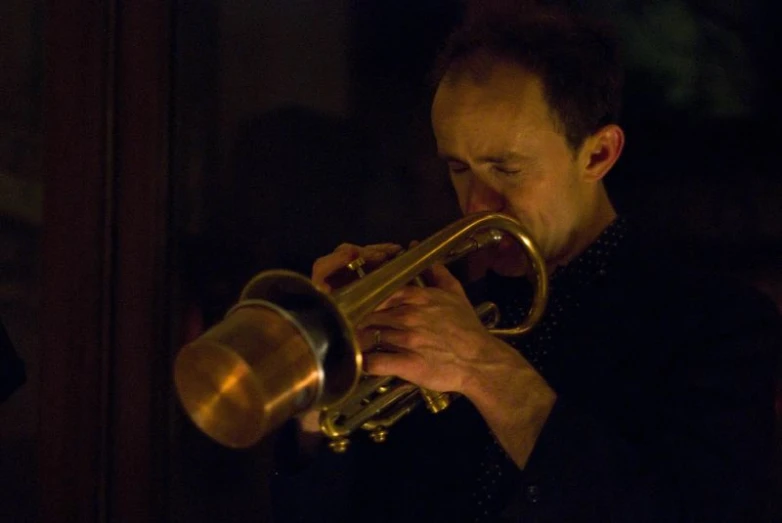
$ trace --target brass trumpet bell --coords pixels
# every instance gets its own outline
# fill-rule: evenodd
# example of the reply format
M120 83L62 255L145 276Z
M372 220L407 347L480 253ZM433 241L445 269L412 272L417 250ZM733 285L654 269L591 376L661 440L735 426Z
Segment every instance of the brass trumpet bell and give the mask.
M243 290L239 300L222 321L182 349L175 359L174 376L176 391L187 414L202 431L221 444L238 448L251 446L290 418L313 408L322 408L321 426L325 434L333 439L335 450L345 450L347 436L359 427L373 432L373 439L384 440L388 427L423 399L433 411L447 406L448 396L418 388L406 382L398 383L389 391L390 378L362 377L362 355L353 326L401 287L410 283L435 263L448 263L477 250L497 244L505 235L509 235L522 245L530 266L535 288L532 306L522 324L508 329L489 329L492 334L503 337L517 336L528 332L542 317L547 297L547 280L544 262L532 240L518 222L503 213L481 213L462 218L360 279L329 295L319 291L309 279L289 271L265 271L253 278Z
M287 420L316 403L325 406L338 402L354 388L360 374L362 359L353 331L329 296L318 291L309 279L289 271L276 270L260 273L247 284L237 304L229 310L224 319L181 350L175 361L174 374L175 387L182 404L192 421L211 438L228 447L241 448L250 446Z

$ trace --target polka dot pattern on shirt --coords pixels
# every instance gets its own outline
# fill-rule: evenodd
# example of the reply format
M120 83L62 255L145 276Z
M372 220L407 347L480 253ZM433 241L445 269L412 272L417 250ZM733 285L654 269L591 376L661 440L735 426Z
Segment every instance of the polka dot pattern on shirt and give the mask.
M608 274L613 256L627 233L627 221L620 217L613 221L581 255L568 264L559 268L550 276L549 297L547 308L540 322L528 335L506 341L523 355L539 372L543 372L554 341L566 322L568 316L577 311L584 293L594 282ZM519 479L520 471L492 434L482 455L473 495L475 502L475 523L483 523L495 520L506 503L512 489ZM499 306L502 316L499 327L507 327L520 323L528 313L532 300L532 287L526 280L501 277L491 273L486 279L488 295Z

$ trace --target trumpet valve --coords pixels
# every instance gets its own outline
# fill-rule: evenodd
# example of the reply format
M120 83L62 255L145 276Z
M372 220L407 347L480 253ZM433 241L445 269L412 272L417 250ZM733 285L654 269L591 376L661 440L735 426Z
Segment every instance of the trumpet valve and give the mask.
M447 408L450 404L451 399L448 393L442 392L437 392L425 389L421 389L421 394L424 399L427 409L432 413L438 413Z
M386 441L389 432L387 428L383 426L378 426L370 432L370 437L373 442L378 443L382 443Z
M366 277L366 273L363 267L367 262L361 257L359 257L347 264L347 268L352 271L360 278Z
M344 437L336 438L329 442L329 448L335 453L340 454L345 453L348 448L350 444L350 440Z

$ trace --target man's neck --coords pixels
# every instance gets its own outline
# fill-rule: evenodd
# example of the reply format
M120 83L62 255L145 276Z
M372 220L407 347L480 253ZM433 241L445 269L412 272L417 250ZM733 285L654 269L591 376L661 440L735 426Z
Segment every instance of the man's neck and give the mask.
M617 213L605 190L604 186L601 183L597 190L595 204L587 214L588 219L584 221L584 225L573 234L573 240L567 254L547 263L547 269L550 275L557 269L557 267L566 265L582 254L617 217Z

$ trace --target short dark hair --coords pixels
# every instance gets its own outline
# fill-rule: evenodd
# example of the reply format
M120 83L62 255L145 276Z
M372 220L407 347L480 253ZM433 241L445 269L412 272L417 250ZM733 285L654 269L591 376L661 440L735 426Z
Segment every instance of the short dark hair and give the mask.
M623 78L618 42L612 30L604 24L566 11L547 8L517 9L514 13L503 12L500 16L488 14L468 20L451 34L437 60L433 74L435 85L439 84L447 74L454 72L469 58L482 51L491 56L512 61L539 77L543 84L545 98L553 113L554 119L572 149L577 150L586 138L604 125L618 122Z

